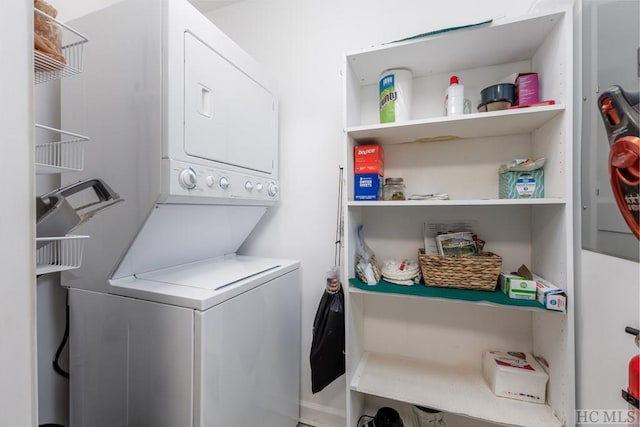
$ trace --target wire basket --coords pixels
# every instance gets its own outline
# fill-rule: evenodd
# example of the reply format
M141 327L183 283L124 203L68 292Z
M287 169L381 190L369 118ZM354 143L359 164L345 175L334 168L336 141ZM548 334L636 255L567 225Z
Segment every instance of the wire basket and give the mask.
M34 83L38 84L57 79L77 74L82 71L83 49L85 44L88 40L85 36L67 26L54 18L39 10L34 7L34 12L38 17L43 18L49 22L54 32L60 36L61 40L61 44L59 45L61 58L54 57L34 47Z
M35 124L36 136L35 155L36 172L39 174L54 173L59 173L67 171L82 171L84 164L84 144L89 138L78 134L37 124Z
M419 249L419 261L424 281L426 286L488 291L495 291L497 284L497 280L500 274L502 266L502 258L494 253L486 252L481 256L457 257L434 255L426 255L424 249Z
M84 243L90 236L74 235L70 235L62 237L44 237L36 239L37 246L41 246L36 250L36 273L37 275L68 270L77 268L81 265Z

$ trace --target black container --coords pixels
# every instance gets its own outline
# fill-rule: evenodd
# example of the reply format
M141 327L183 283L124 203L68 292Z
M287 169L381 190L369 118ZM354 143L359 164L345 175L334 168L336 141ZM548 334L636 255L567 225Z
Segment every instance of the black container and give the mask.
M388 407L383 407L378 410L374 419L374 427L404 427L402 420L399 415L399 414L395 409Z
M481 96L481 105L485 105L493 102L502 101L507 101L513 106L515 102L515 85L510 83L500 83L485 88L480 92Z

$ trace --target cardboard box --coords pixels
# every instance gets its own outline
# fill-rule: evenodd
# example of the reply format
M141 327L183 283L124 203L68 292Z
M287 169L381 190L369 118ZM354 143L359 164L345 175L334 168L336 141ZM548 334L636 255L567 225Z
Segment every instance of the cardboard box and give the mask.
M382 146L375 144L364 144L355 146L354 151L354 164L367 163L373 163L384 160L384 155Z
M355 177L354 200L382 200L383 180L383 176L373 173L375 174L356 174Z
M488 351L483 353L483 375L491 390L496 396L543 404L546 400L546 386L549 376L531 353L517 352Z
M499 284L500 288L509 298L529 300L536 300L537 292L536 281L527 279L518 275L502 272L499 277Z
M354 151L354 174L376 174L384 176L384 154L382 146L375 144L366 144L355 146Z
M546 309L564 312L566 311L566 295L564 291L548 281L538 276L534 276L536 283L536 298Z
M521 106L539 103L539 82L537 73L520 73L515 81L516 91L516 105Z
M499 198L502 199L540 198L544 198L544 172L542 168L531 171L510 171L499 174Z
M373 174L384 175L384 168L383 161L380 160L373 163L358 163L354 164L354 174Z

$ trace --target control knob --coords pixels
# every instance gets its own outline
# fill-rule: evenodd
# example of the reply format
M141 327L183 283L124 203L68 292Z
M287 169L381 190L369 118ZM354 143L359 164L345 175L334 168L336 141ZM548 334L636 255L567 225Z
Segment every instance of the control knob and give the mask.
M278 195L279 191L279 189L277 185L273 183L270 183L268 187L268 194L270 197L274 197Z
M186 189L194 189L197 184L197 179L195 171L191 168L186 168L181 170L178 178L180 185Z
M221 177L219 180L219 185L222 189L226 189L229 187L230 183L229 179L226 177Z
M252 181L246 181L245 185L245 189L248 191L252 191L254 187L252 183L250 182Z

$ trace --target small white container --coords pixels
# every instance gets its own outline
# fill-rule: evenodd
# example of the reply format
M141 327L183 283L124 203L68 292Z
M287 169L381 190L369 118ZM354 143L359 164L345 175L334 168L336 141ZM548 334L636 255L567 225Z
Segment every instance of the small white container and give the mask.
M446 91L445 100L445 115L449 116L456 115L460 115L464 114L464 86L460 84L458 76L450 76L450 84Z
M380 76L379 83L379 111L380 123L389 123L406 121L411 120L412 86L412 72L407 69L399 68L384 71Z

